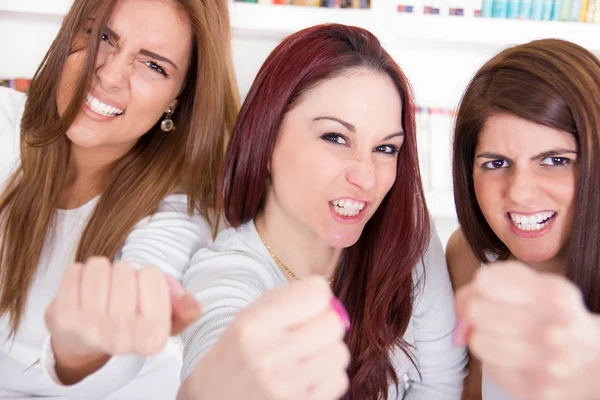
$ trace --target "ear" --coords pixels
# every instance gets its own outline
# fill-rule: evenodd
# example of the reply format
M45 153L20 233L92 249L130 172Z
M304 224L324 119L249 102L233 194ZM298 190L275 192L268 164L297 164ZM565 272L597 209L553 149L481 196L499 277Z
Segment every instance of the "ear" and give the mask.
M173 110L173 112L175 111L178 105L178 100L176 97L169 105L169 106L165 112L165 113L168 112L169 109Z

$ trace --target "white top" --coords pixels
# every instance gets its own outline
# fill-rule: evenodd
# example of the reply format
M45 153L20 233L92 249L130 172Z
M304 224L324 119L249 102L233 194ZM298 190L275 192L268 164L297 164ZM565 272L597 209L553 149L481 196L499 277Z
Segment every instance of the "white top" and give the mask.
M68 386L60 385L53 377L53 359L48 353L48 332L44 323L45 310L55 295L66 267L72 263L78 240L88 218L99 198L95 198L79 208L70 210L58 210L55 232L55 239L47 244L41 256L40 266L33 279L30 294L19 329L14 340L8 341L9 327L7 316L0 316L0 398L31 398L39 396L47 396L56 399L109 399L113 400L152 399L175 399L178 390L181 364L181 354L173 343L169 343L159 355L147 359L136 356L115 356L102 368L76 385ZM190 216L187 212L187 196L175 193L164 200L155 214L141 220L127 238L115 259L130 262L136 266L153 265L180 279L189 266L190 258L200 247L207 246L211 238L211 230L205 219L197 215ZM4 186L7 178L18 164L19 154L20 121L26 96L9 89L0 88L0 187Z
M257 300L263 293L276 286L287 285L288 282L262 243L252 221L236 229L230 228L222 231L209 249L202 249L195 254L190 267L184 276L184 284L203 305L203 315L199 321L187 329L182 335L185 344L182 376L186 377L193 369L195 363L218 339L239 311ZM432 400L460 400L467 359L465 347L454 348L450 342L455 323L454 298L441 243L437 235L433 232L431 242L424 258L424 265L420 263L415 273L416 296L412 316L404 336L405 340L414 347L414 354L422 375L421 382L416 369L403 352L397 349L392 356L400 383L400 393L396 393L395 387L391 386L389 399ZM401 385L404 379L411 387L407 390ZM425 268L426 280L422 279Z

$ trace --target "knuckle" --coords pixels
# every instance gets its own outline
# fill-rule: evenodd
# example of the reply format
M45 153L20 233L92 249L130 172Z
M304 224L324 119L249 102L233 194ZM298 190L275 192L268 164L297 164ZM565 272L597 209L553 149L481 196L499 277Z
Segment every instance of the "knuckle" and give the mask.
M347 372L345 370L341 371L340 372L340 373L336 380L336 398L340 398L345 393L346 393L349 388L350 382Z
M111 263L109 259L107 257L101 256L92 256L87 259L85 263L86 267L88 267L92 265L104 267L108 267Z
M351 355L350 351L346 345L342 343L341 349L341 353L340 358L341 364L344 370L349 366L351 359Z

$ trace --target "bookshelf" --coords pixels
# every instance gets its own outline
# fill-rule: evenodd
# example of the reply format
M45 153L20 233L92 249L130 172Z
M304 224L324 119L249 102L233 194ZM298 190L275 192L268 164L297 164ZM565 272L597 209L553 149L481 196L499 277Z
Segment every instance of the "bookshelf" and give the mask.
M541 38L559 38L577 43L596 53L600 53L600 24L551 21L542 21L433 15L414 15L398 13L385 8L359 9L334 9L296 6L264 5L248 3L234 3L231 12L233 25L239 35L281 39L289 34L312 25L329 22L360 26L373 32L385 43L397 40L409 40L435 42L439 44L456 45L485 45L497 48Z
M575 42L596 53L600 53L600 24L548 21L479 18L442 15L402 14L395 11L391 0L373 0L372 9L336 9L296 6L268 5L248 3L231 2L231 16L236 35L279 40L296 31L315 24L333 22L364 27L379 36L384 43L399 40L411 40L432 42L449 45L482 45L496 48L546 37L555 37ZM73 0L0 0L0 14L7 11L12 13L54 16L64 16Z

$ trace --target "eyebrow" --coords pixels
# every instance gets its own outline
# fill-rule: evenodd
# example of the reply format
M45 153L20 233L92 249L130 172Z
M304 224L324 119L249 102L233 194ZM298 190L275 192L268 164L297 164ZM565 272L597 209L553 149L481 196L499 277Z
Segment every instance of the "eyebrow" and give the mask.
M329 116L320 116L322 117L317 117L313 119L313 121L326 120L330 120L338 123L342 125L348 130L351 132L356 133L356 129L355 126L348 122L335 117ZM389 140L395 137L402 136L406 134L402 131L400 131L386 136L383 140Z
M568 154L573 154L577 155L577 151L570 149L555 149L540 153L530 158L532 160L542 159L544 158L563 155ZM500 154L487 152L484 152L477 155L476 158L497 159L504 159L511 160L505 156Z
M172 65L175 69L180 70L172 61L165 57L146 49L141 49L140 52L142 54L155 59ZM106 26L105 29L108 34L113 37L116 41L120 41L120 36L108 26ZM95 19L93 18L87 18L94 23Z

